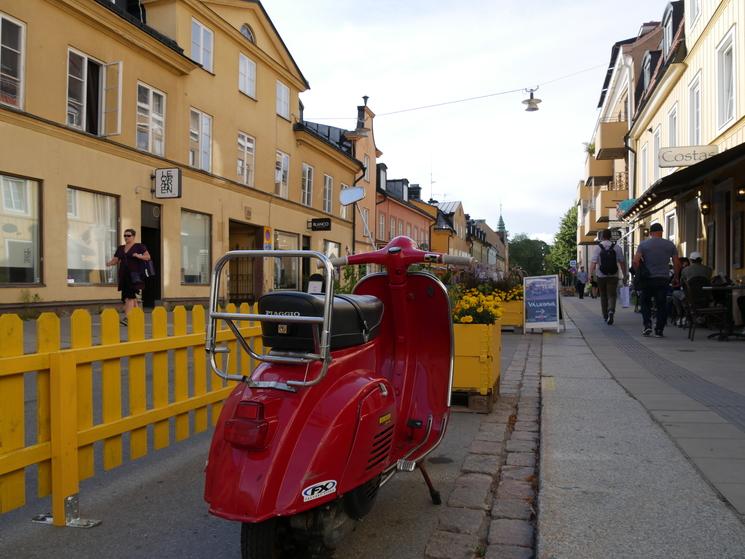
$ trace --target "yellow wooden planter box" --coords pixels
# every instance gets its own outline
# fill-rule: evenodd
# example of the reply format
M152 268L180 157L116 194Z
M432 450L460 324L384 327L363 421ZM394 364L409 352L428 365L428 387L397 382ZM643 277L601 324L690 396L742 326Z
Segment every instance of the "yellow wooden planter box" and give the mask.
M493 398L498 394L500 371L501 337L501 324L498 320L494 325L470 324L454 324L455 350L453 390L475 393L485 396L489 395Z
M511 301L502 303L502 312L501 322L502 326L517 327L523 327L524 323L524 301L520 300L521 301Z

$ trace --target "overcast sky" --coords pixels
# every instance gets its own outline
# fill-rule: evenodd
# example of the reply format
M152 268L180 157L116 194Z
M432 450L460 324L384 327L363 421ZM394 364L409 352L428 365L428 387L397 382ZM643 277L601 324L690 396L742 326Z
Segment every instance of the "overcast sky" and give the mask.
M424 200L431 196L440 201L461 201L472 218L483 218L496 230L500 206L511 237L523 232L551 243L562 215L573 205L578 181L583 178L585 158L582 143L590 140L597 116L597 105L613 42L635 36L644 21L660 21L667 2L660 0L398 0L361 1L355 0L264 0L263 5L312 88L301 95L306 119L353 129L357 106L367 94L370 108L375 112L375 139L390 178L406 178L421 185ZM525 112L521 101L528 96L522 91L428 109L385 115L400 110L541 85L535 96L543 100L539 112Z

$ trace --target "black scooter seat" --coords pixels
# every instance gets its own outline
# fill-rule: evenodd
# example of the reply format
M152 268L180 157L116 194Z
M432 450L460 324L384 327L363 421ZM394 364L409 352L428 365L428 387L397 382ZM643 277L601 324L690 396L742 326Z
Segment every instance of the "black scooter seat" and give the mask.
M332 327L330 344L331 350L346 348L366 343L378 336L383 314L383 304L377 297L369 295L351 295L345 294L334 296L332 311ZM323 317L324 295L293 291L276 291L261 296L258 301L259 314ZM312 324L262 322L262 340L264 345L276 350L306 352L314 352L313 328Z

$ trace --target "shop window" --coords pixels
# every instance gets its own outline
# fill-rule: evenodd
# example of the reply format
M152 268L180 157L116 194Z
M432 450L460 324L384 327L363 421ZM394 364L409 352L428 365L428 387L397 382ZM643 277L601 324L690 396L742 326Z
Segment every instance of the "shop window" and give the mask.
M192 19L191 54L191 58L196 62L202 65L204 69L212 72L213 68L213 45L214 35L212 31L195 19Z
M209 172L211 171L211 148L212 126L212 117L195 109L191 109L190 114L189 145L189 165L196 168Z
M144 84L138 83L137 96L137 121L136 132L138 148L160 156L164 156L165 120L165 107L166 99L165 94Z
M256 63L243 54L239 54L239 90L252 98L256 98Z
M255 151L255 142L254 138L242 132L239 132L237 142L237 173L240 182L250 187L254 187Z
M328 213L332 213L333 181L332 177L328 175L324 175L323 203L323 210Z
M209 215L186 210L181 211L181 284L197 284L206 285L210 283L211 261L211 216Z
M25 28L21 23L11 19L7 16L0 14L0 57L1 61L0 68L0 103L21 109L23 105L24 42Z
M286 258L275 258L274 279L274 289L287 289L296 290L300 289L300 271L301 273L300 259L296 257L288 257ZM299 239L298 235L275 230L274 246L276 250L299 250Z
M29 284L40 283L39 194L39 185L36 181L0 175L0 224L0 285L24 283Z
M118 201L116 197L105 194L93 192L68 186L67 191L68 224L67 231L67 285L111 284L116 282L116 267L107 267L106 263L113 256L118 243L117 234Z
M327 240L324 240L324 253L327 257L332 258L338 258L341 253L341 245L340 243Z
M288 199L289 176L290 160L289 155L280 151L276 151L275 174L275 194L283 198Z

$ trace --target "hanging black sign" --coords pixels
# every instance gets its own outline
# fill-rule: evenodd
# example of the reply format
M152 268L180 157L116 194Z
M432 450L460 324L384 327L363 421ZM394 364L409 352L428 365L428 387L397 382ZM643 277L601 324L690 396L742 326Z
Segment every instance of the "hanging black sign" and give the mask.
M309 228L313 231L331 231L331 218L314 218L309 221Z

